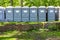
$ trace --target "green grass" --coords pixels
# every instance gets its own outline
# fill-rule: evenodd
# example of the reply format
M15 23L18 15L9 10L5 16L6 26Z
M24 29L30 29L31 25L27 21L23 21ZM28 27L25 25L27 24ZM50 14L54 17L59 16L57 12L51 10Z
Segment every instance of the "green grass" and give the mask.
M33 31L26 32L22 31L24 32L14 31L8 31L3 33L3 35L0 35L0 39L2 40L6 39L7 40L13 40L11 39L15 40L17 38L23 40L32 40L38 37L42 38L40 39L45 39L49 37L60 37L60 32L56 31L49 32L43 31L44 32L36 31L35 30Z
M8 24L37 24L48 23L59 23L60 21L55 21L53 22L0 22L0 26L2 26Z
M17 38L0 38L0 40L17 40ZM34 40L32 39L18 39L21 40Z
M0 40L16 40L16 38L2 38L4 39L0 38Z
M0 22L0 26L3 26L7 24L37 24L41 22Z
M0 39L2 40L6 39L7 40L16 40L14 39L19 38L19 40L32 40L39 36L42 40L43 39L50 37L60 37L60 32L58 31L51 31L47 32L43 30L43 31L38 30L40 31L33 30L28 32L24 31L23 32L17 31L10 31L4 32L0 35ZM37 24L46 23L48 22L0 22L0 26L8 24Z
M1 36L0 34L0 38L5 37L11 37L17 34L19 32L17 31L6 31L8 32L4 32Z

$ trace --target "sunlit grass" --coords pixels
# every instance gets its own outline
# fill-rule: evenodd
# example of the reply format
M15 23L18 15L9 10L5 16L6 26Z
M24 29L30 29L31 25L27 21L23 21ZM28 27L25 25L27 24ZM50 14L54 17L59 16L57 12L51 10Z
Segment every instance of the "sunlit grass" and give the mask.
M51 23L60 23L60 21L56 21L50 22L46 21L48 22L0 22L0 26L3 26L7 24L40 24Z
M5 32L1 35L0 36L1 37L12 37L12 36L17 34L19 32L17 31L9 31Z
M16 38L0 38L0 40L16 40Z
M41 38L54 37L60 37L60 32L56 31L49 32L43 31L41 33L40 29L39 31L35 31L25 32L13 31L8 31L3 33L5 34L1 35L0 34L0 39L2 40L6 39L4 40L16 40L18 38L20 40L32 40L37 37L40 36Z

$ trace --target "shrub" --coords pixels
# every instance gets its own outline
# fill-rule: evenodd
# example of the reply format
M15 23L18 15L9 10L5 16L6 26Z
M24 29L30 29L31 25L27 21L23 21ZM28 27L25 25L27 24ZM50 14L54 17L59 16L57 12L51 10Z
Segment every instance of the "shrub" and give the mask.
M57 27L55 23L48 23L48 29L51 31L57 31Z
M60 31L60 23L56 23L57 30Z

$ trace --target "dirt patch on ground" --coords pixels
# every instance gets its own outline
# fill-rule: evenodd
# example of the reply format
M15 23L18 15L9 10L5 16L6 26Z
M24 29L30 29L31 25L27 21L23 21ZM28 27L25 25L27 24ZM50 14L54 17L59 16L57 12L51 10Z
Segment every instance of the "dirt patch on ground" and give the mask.
M24 24L26 25L19 24L15 25L17 24L7 24L5 25L0 27L0 32L3 32L11 30L16 30L23 31L27 31L35 29L40 29L38 28L43 27L39 24Z

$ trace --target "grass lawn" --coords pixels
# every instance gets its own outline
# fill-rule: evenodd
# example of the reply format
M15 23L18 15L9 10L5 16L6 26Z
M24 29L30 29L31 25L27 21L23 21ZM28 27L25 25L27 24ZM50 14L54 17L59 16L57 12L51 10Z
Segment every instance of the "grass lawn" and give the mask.
M0 40L17 40L15 39L24 40L33 40L38 39L45 40L46 38L53 37L60 37L60 31L43 31L37 30L27 31L29 32L25 31L21 31L23 32L18 31L14 30L16 31L9 31L1 33L0 31ZM0 26L8 24L35 24L33 23L37 24L40 24L40 22L29 22L31 23L27 22L0 22Z
M28 32L24 32L14 31L10 31L4 32L4 33L0 35L0 40L17 40L15 39L24 40L31 40L39 38L44 40L45 39L49 37L60 37L60 32L55 31L53 32L42 32L33 30L33 31Z

